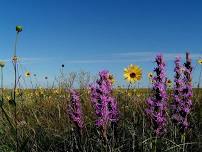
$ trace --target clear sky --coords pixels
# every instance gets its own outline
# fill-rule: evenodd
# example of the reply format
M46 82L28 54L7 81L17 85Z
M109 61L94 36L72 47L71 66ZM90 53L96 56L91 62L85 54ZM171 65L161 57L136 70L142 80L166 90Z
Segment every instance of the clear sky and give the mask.
M17 49L17 53L22 59L22 70L29 70L32 74L36 73L39 80L43 81L42 79L47 75L51 81L58 73L61 63L65 65L65 72L85 70L94 74L103 69L107 69L113 73L120 84L124 84L122 75L124 68L130 64L136 64L142 67L144 75L140 85L144 86L148 83L146 74L154 69L153 59L155 55L160 52L165 56L167 67L167 73L172 79L173 73L173 60L176 55L183 55L187 49L191 52L195 67L197 59L202 55L202 2L191 0L187 1L173 0L147 0L149 1L141 0L12 0L1 0L0 11L0 60L10 60L13 53L14 42L15 38L15 25L21 25L24 27L23 31L20 35ZM10 85L13 79L11 62L7 62L5 69L5 77L6 85ZM194 81L198 81L199 69L198 65L194 71Z

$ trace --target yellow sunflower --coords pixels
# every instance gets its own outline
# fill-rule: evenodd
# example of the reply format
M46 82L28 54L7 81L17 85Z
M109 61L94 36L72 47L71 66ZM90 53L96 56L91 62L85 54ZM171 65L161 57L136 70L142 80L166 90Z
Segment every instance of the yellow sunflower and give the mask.
M5 62L1 61L0 62L0 66L2 69L5 65Z
M25 76L28 77L32 76L31 75L31 73L27 71L26 73L25 71Z
M7 96L5 97L7 101L11 100L12 99L11 96Z
M129 68L125 68L124 71L124 79L131 83L134 83L140 80L141 80L142 76L142 69L137 66L138 65L132 65L132 64L127 67Z
M198 62L200 64L202 64L202 59L199 59Z
M167 86L170 87L171 87L172 83L172 82L169 78L166 82Z
M149 79L153 78L153 73L151 72L149 72L147 76L148 76Z
M115 80L113 75L111 74L110 73L108 78L111 84L114 84Z

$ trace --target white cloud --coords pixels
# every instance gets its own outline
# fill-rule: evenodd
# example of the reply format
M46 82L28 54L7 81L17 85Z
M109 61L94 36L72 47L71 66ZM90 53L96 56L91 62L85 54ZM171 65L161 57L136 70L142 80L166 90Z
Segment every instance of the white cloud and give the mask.
M130 59L132 58L138 61L153 61L156 54L161 54L165 57L163 58L168 61L175 60L176 57L179 56L183 58L185 57L185 52L183 53L167 53L151 52L124 52L126 53L121 53L113 54L116 56L120 58L126 58ZM199 53L191 53L191 58L195 60L196 59L200 59L198 58L202 57L202 52L201 54Z
M36 64L54 62L68 63L77 64L87 64L106 63L115 63L134 62L150 62L154 61L155 55L160 53L156 52L150 52L146 51L148 52L127 52L111 54L112 55L107 54L106 58L104 55L104 54L100 57L86 59L86 58L77 59L73 59L69 60L69 59L49 57L45 58L35 57L34 58L30 57L24 57L20 58L21 63L24 64ZM181 53L161 53L166 61L170 61L174 60L176 56L181 56L179 57L185 58L185 52L183 53L179 52ZM200 59L198 58L202 57L202 54L198 53L191 53L191 56L193 60ZM7 59L3 61L10 62L11 62L11 59Z
M99 59L95 59L97 60L92 59L84 60L86 59L83 59L79 60L67 60L63 62L68 63L78 63L76 64L83 63L89 64L92 63L117 63L128 62L132 62L135 60L133 59L103 59L105 60Z

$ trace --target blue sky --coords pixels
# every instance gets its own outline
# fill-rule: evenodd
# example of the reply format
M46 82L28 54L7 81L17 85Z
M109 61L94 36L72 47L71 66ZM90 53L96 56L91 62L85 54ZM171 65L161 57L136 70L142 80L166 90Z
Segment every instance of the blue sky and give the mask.
M21 25L25 28L20 35L17 50L17 54L22 58L22 72L28 70L33 74L36 73L39 80L44 81L43 78L48 75L50 81L58 74L61 64L65 65L65 72L78 71L82 70L90 72L94 74L103 69L107 69L115 74L117 80L120 84L124 84L122 78L123 68L127 67L130 63L139 65L143 70L144 78L139 85L146 86L148 82L145 75L149 72L153 70L154 66L153 60L155 55L160 52L165 56L167 67L167 73L172 79L173 73L173 60L176 55L184 56L185 50L191 52L195 67L197 59L202 55L202 27L201 8L202 2L198 1L184 1L177 0L162 1L158 0L147 1L143 0L139 1L135 0L17 0L13 1L9 0L2 0L0 7L0 60L9 60L13 53L14 42L15 38L15 25ZM12 73L12 64L8 61L5 68L6 85L9 86L12 82L13 78ZM198 65L194 71L194 81L198 81L199 69Z

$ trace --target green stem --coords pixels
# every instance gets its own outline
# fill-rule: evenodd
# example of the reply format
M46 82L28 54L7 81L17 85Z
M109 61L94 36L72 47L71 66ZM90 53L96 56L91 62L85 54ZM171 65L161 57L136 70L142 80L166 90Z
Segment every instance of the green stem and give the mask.
M13 96L13 100L15 107L14 113L15 123L15 128L16 144L16 151L18 152L19 150L18 151L19 147L18 136L17 119L17 111L16 96L17 80L17 59L15 59L13 60L14 72L14 83ZM18 37L18 33L17 31L16 37L14 49L14 58L17 58L16 53L17 43Z
M19 32L17 32L15 41L14 48L14 56L16 56L17 45L18 37Z
M152 152L157 152L157 135L153 140L152 148Z
M175 125L174 127L174 141L176 138L176 133L177 133L176 129L177 129Z
M197 89L198 89L197 92L197 97L199 97L200 91L200 83L202 71L202 66L201 66L199 75L199 79Z
M181 141L183 144L183 152L185 152L185 141L186 139L185 134L184 132L181 136Z
M128 95L131 83L132 82L130 82L127 88L126 93L126 102L125 100L123 107L124 109L123 114L123 118L127 117L126 116L126 107L129 101L129 96ZM123 127L125 131L125 122L123 119ZM123 141L125 138L125 133L124 131L123 138L124 138Z
M0 105L2 108L3 104L4 100L3 102L4 99L3 98L4 94L3 96L3 67L1 67L1 92L2 90L1 94L2 92L1 97L2 95L1 99L2 97ZM3 108L2 110L2 119L3 117Z
M201 65L199 76L198 88L200 88L200 83L202 71L202 67Z
M3 102L3 92L4 94L3 89L3 68L1 66L1 88L2 98L2 102ZM3 103L2 103L2 104L3 104Z

